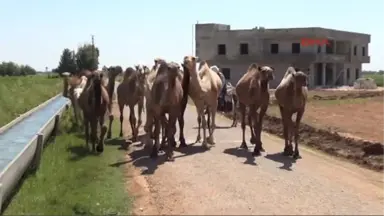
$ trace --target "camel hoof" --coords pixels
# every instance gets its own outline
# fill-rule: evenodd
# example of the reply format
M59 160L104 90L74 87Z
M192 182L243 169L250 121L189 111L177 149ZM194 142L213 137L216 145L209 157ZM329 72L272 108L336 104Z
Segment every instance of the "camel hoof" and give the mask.
M99 145L96 147L96 151L100 153L101 153L105 150L104 149L103 145Z
M215 144L214 140L212 136L209 136L207 139L207 143L212 145L216 145Z
M245 149L248 150L248 147L245 141L244 140L240 146L241 149Z
M300 152L294 152L293 157L293 159L301 159L301 157L299 153Z
M202 146L204 150L205 149L208 150L209 148L209 147L206 142L203 142Z
M199 143L201 141L201 137L199 136L197 136L195 143Z
M254 150L252 153L252 156L260 156L261 155L260 150L256 150L258 149Z
M186 143L184 138L182 138L178 141L180 141L179 148L183 147L187 147Z
M158 156L158 152L155 150L153 150L150 155L150 158L157 158Z
M290 147L285 147L284 150L283 154L286 156L290 156L293 155L293 149Z
M121 131L119 135L121 137L123 137L123 133Z
M256 138L255 137L251 137L250 140L251 145L252 144L256 144L257 142Z

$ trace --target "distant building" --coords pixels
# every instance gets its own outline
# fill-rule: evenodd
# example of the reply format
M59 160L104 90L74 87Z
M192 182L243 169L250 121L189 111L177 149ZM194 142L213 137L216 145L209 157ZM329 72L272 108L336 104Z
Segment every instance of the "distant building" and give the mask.
M361 76L362 63L370 63L370 59L368 45L370 42L370 35L316 27L306 28L268 29L262 27L258 28L241 30L231 30L229 25L209 23L210 24L195 24L195 33L196 55L212 64L219 66L222 70L223 74L235 85L237 82L246 71L249 65L254 62L261 64L269 65L275 67L275 80L270 83L272 88L277 86L281 80L288 66L292 65L300 68L304 70L309 70L309 87L326 86L351 85L355 80ZM301 45L302 39L313 39L317 38L322 40L327 39L329 45L324 44L308 46Z

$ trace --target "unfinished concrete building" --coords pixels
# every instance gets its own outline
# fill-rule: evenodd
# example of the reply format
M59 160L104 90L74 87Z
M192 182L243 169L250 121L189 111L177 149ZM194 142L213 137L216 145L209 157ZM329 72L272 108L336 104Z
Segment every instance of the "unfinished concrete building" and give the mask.
M294 66L309 71L309 87L351 85L355 80L361 76L362 63L369 63L370 61L368 46L370 42L370 35L315 27L309 28L267 29L261 27L252 29L242 30L231 30L229 25L211 23L207 24L196 24L195 29L195 33L196 55L212 64L219 66L222 70L223 74L235 85L237 82L246 71L249 65L254 62L261 64L273 66L276 71L275 75L276 79L269 85L273 88L277 86L281 80L288 66ZM303 38L328 40L328 44L308 46L303 46L301 42Z

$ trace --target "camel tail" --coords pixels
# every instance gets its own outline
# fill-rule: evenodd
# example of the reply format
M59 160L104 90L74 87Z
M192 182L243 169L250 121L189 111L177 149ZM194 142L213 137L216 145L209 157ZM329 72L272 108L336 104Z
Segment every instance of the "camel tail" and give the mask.
M101 80L95 80L94 83L94 87L93 85L94 91L94 96L95 102L94 107L96 111L99 111L100 110L101 102L101 90L102 92L101 85Z

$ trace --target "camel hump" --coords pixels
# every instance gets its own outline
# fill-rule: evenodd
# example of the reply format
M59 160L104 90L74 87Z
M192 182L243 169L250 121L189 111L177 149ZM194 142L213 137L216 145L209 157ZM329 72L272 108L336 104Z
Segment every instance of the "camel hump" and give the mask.
M259 66L257 63L253 63L249 66L248 71L251 71L256 70L260 67Z
M214 65L210 67L211 70L217 73L220 73L220 68L219 70L218 66Z

